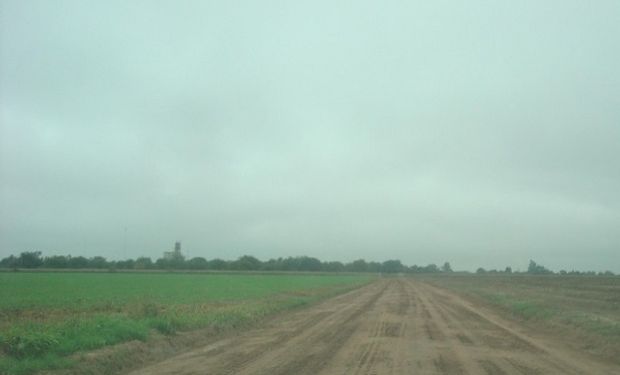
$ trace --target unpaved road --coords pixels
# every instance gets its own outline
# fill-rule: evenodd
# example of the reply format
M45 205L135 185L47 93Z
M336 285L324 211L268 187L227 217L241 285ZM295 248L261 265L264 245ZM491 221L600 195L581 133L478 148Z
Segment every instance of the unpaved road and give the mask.
M132 375L153 374L427 374L620 374L620 368L597 360L566 348L560 338L533 336L521 327L474 305L447 291L406 278L382 279L365 287L275 319L264 326L180 355L131 373Z

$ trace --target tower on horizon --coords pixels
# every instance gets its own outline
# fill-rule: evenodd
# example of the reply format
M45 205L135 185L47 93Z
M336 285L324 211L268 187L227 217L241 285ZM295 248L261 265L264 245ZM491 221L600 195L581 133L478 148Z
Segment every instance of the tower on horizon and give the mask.
M174 246L174 250L172 251L164 252L164 259L171 260L181 260L185 259L181 252L181 243L180 241L176 241Z

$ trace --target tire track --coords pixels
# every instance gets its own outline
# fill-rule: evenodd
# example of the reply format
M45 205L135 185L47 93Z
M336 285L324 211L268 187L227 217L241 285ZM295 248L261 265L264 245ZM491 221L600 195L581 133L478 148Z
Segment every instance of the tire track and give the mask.
M350 373L357 375L376 373L376 366L381 365L389 369L394 367L393 359L389 350L386 345L390 338L397 338L401 336L403 332L403 328L402 317L406 315L409 305L409 301L406 297L405 290L401 282L396 281L391 283L391 287L382 297L377 309L368 315L365 324L373 328L368 330L369 334L367 339L357 337L354 342L360 343L357 350L360 354L357 363L355 362L345 374ZM397 321L389 321L390 317Z
M518 374L620 374L620 369L567 349L555 338L542 339L526 333L524 328L513 323L508 323L495 314L477 306L448 291L407 278L385 278L365 287L331 299L309 308L282 316L261 328L248 331L235 337L227 338L132 373L133 375L192 374L267 374L271 375L298 374L328 375L469 374L505 375Z
M325 326L308 330L294 339L285 346L275 348L265 355L252 362L250 366L245 366L235 369L234 373L239 375L250 374L268 374L272 375L301 374L316 374L359 327L361 315L372 309L377 302L383 295L387 285L385 285L364 302L347 311L336 311L330 318Z
M444 310L446 318L451 321L457 330L471 338L475 347L464 348L472 358L477 358L479 364L485 372L493 373L495 366L505 373L524 373L528 374L547 373L576 374L592 374L591 366L595 365L583 357L583 361L590 362L590 366L584 366L583 362L575 361L573 356L579 353L568 354L561 352L548 343L539 341L513 329L500 318L476 308L460 298L442 289L427 285L420 285L421 289L438 303L439 308ZM613 373L603 367L600 373Z
M438 354L434 360L434 364L439 373L444 374L476 374L480 372L476 362L469 356L462 352L462 345L459 339L452 332L446 315L439 308L436 301L423 289L409 282L409 284L416 292L423 305L427 311L425 318L430 320L426 322L428 328L432 324L437 327L438 332L441 332L440 339L442 345L437 347ZM431 335L428 336L433 339Z

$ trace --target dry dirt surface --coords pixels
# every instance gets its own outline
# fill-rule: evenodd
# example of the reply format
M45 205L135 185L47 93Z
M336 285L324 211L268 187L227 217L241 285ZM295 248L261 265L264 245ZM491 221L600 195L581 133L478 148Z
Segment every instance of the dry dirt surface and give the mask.
M325 301L306 309L283 315L259 328L224 339L133 372L132 375L153 374L432 374L620 374L620 367L569 349L560 337L544 337L465 300L450 292L408 278L391 278L378 281L365 287Z

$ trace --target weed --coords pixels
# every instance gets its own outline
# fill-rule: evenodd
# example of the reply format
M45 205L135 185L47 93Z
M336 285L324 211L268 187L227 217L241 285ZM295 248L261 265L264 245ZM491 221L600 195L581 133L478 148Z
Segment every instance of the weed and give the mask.
M4 353L17 358L32 357L39 357L47 353L60 342L56 338L49 334L40 332L22 332L20 333L10 333L2 338L2 349Z
M149 321L149 326L154 329L161 333L166 335L170 335L175 334L181 325L179 321L175 319L162 317L162 318L153 319Z
M31 374L39 371L60 369L70 367L73 363L72 361L54 354L49 354L39 357L26 357L22 358L6 357L0 361L0 374L23 375Z
M147 302L142 304L142 316L145 317L155 317L159 315L161 309L160 308L157 304L151 302Z

